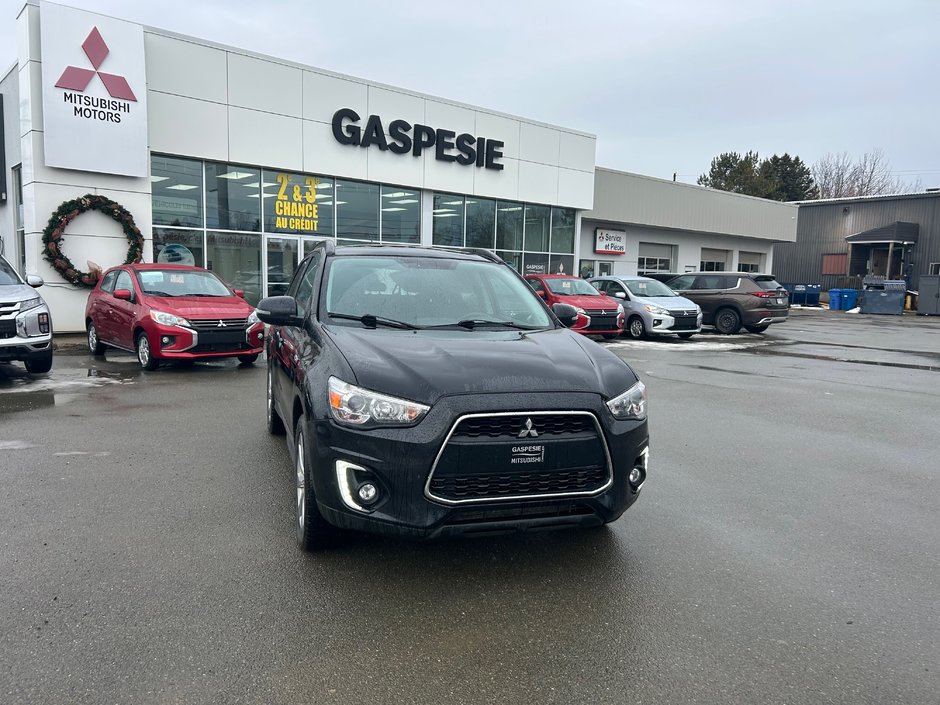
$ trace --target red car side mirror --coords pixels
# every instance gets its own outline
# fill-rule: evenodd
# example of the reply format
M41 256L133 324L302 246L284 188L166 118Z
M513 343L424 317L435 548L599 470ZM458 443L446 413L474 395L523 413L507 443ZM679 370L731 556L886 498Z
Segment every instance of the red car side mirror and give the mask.
M114 298L127 301L131 301L132 297L131 291L127 289L118 289L113 292Z
M236 289L234 291L235 296L242 298L244 298L245 294L244 290Z

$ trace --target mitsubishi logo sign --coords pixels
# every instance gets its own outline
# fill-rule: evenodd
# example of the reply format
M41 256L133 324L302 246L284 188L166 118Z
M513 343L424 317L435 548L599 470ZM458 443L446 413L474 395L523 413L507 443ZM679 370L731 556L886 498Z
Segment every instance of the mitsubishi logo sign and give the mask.
M149 176L147 113L147 81L142 27L136 24L48 2L40 2L39 32L42 69L43 123L31 125L33 130L43 129L45 166L90 172L142 177Z
M532 418L527 418L523 428L522 428L518 434L518 438L534 437L538 437L538 432L533 426Z
M98 75L111 97L136 102L136 97L127 81L123 76L99 71L100 67L109 53L109 49L96 26L82 44L82 48L95 70L72 66L68 66L55 84L56 87L84 92L86 88L94 76Z

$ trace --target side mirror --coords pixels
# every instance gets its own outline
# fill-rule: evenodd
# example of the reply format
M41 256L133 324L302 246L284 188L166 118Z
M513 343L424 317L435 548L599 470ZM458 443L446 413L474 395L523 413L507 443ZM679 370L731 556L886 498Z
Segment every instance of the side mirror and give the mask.
M117 299L127 301L132 301L132 294L130 290L126 289L118 289L113 292L113 296Z
M626 299L626 293L622 291L617 291L619 292L615 292L614 297L620 299Z
M235 296L240 298L244 298L245 294L244 290L239 289L235 289L234 292Z
M569 304L557 303L552 306L553 312L563 325L570 328L576 324L578 319L578 312L576 308Z
M536 290L536 293L541 297L539 298L546 299L547 297L547 292L544 290Z
M275 325L300 327L303 323L303 317L299 312L296 300L289 296L273 296L262 299L258 304L256 310L259 319L268 324Z
M40 287L44 285L44 280L39 276L34 274L30 274L26 276L26 281L28 285L34 288Z

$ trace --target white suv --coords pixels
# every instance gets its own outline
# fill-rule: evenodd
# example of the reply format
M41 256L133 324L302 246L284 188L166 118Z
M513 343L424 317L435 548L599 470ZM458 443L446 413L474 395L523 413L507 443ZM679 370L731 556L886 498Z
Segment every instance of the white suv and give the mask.
M47 373L52 367L53 354L51 317L46 303L34 289L43 285L43 279L36 275L28 275L25 282L8 262L0 255L0 362L15 360L23 361L29 373Z

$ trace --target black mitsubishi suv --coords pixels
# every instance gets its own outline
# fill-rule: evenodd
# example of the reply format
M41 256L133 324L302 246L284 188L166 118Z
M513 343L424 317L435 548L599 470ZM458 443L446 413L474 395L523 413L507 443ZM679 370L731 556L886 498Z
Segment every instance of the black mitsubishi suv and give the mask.
M635 501L646 478L648 459L647 393L634 371L610 350L566 328L577 320L577 310L566 304L546 305L511 267L487 250L460 251L392 245L336 246L329 242L319 244L302 262L284 295L265 298L257 305L259 318L272 326L267 339L267 425L271 433L287 433L296 476L296 526L298 541L306 551L326 547L344 529L418 537L528 529L560 525L591 526L614 521Z

